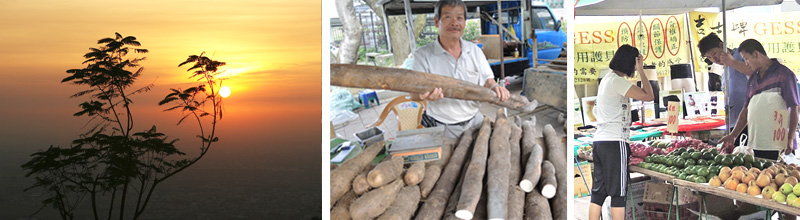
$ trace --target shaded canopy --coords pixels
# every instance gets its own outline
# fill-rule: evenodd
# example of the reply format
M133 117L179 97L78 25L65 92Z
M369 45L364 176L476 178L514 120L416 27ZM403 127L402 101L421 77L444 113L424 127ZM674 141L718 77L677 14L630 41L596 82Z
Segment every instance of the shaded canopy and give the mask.
M681 14L686 12L693 11L697 8L712 7L721 7L723 0L679 0L675 1L653 0L639 0L632 2L628 0L604 0L600 1L594 0L579 0L576 4L575 13L576 16L612 16L639 15L641 9L641 14L648 15L668 15ZM781 4L784 0L726 0L725 4L727 10L748 6L772 5Z

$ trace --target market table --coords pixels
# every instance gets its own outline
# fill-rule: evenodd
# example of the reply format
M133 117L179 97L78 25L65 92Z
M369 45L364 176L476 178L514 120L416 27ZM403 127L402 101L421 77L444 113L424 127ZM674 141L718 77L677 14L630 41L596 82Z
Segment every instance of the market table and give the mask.
M663 173L660 173L655 171L649 170L636 166L629 166L628 170L631 172L641 173L641 174L649 176L656 179L665 181L670 182L672 182L677 179L675 176L668 175Z
M648 170L638 166L629 166L628 171L650 176L652 178L665 181L675 186L682 186L693 190L715 195L726 198L732 199L743 202L788 214L800 216L800 208L768 200L761 198L761 195L757 196L751 196L747 194L741 193L721 187L715 187L711 186L707 183L696 183L678 179L674 176L669 175L650 170ZM581 156L578 158L590 161L594 159L590 156Z
M729 190L722 187L715 187L705 183L696 183L677 179L673 180L673 184L677 186L681 186L698 191L740 201L773 210L797 216L800 215L800 208L768 200L761 198L761 195L757 196L753 196L746 194L737 192L733 190Z
M691 136L691 132L698 131L702 131L709 130L720 127L725 125L725 121L724 116L716 116L714 117L702 117L691 119L680 119L678 127L678 133L685 133L689 136ZM660 130L667 134L667 130L666 126Z

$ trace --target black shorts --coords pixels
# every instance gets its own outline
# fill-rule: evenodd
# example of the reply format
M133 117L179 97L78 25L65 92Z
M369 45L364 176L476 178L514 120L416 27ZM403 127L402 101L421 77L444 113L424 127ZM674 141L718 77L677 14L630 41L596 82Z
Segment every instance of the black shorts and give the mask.
M629 156L631 151L628 143L621 141L595 141L593 144L593 162L594 166L592 192L594 198L595 194L603 197L611 196L612 200L616 197L622 197L622 206L624 206L624 200L626 199L628 183L630 178L628 170ZM612 206L617 205L618 206L621 204L612 202Z
M755 150L754 148L754 157L757 158L773 160L778 160L780 156L781 151L779 150Z

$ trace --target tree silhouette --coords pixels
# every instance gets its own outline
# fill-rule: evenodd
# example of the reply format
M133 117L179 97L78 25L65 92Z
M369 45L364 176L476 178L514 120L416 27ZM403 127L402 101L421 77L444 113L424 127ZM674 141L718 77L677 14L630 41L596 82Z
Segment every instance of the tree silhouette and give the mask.
M126 58L129 52L148 53L147 49L137 48L142 45L132 36L123 37L118 33L113 37L98 40L99 47L84 55L86 68L66 70L70 75L61 81L89 87L70 97L90 97L79 105L81 110L73 115L90 117L88 124L94 122L90 130L72 142L72 147L51 147L33 154L30 161L21 166L27 171L26 177L34 176L35 184L25 189L42 188L49 196L42 201L44 206L50 205L57 210L63 219L75 219L74 210L87 196L90 200L94 219L100 219L101 214L97 204L109 204L105 217L110 220L115 214L122 220L125 216L126 202L136 203L132 219L139 219L146 209L156 187L167 179L191 166L203 157L218 138L215 134L216 123L222 116L222 99L215 92L215 85L220 84L218 68L225 62L214 61L203 56L192 55L179 66L189 63L196 63L190 70L196 69L189 78L198 78L198 85L185 90L173 89L158 105L175 104L164 111L180 109L184 115L177 124L192 115L200 126L201 153L194 157L179 159L186 154L175 147L176 139L169 139L165 134L157 132L156 126L139 132L134 131L134 117L131 112L132 96L149 91L153 84L129 91L144 69L138 64L147 58ZM200 119L211 115L210 123ZM204 124L211 127L207 134L204 129ZM110 193L110 198L100 197Z

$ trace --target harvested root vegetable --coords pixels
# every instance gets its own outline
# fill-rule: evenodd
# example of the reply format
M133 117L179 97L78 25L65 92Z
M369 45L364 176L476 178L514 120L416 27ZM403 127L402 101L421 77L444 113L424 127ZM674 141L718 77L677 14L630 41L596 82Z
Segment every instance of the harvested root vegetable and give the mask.
M528 121L522 122L522 131L523 129L521 140L521 165L527 165L530 155L533 150L534 144L536 144L536 139L535 135L536 131L534 121Z
M331 208L330 214L331 220L351 220L349 208L351 204L357 197L356 193L351 190L341 197L340 199L332 209Z
M440 176L436 182L433 189L427 197L425 197L425 187L422 190L423 198L426 198L425 201L421 207L415 218L416 220L441 219L449 198L455 187L462 168L466 159L468 151L474 139L475 129L468 129L462 136L450 159L448 163L442 171ZM489 118L484 118L483 124L490 124ZM427 174L422 184L424 186L428 179ZM427 170L431 170L430 166Z
M489 220L506 219L508 196L510 169L510 154L509 139L511 130L505 115L503 109L498 109L496 120L490 142L490 152L488 160L487 173L487 216Z
M566 155L566 143L562 141L562 137L558 136L552 125L548 124L543 127L543 133L547 146L547 160L551 162L555 169L557 183L563 187L557 187L555 196L550 201L552 214L554 219L567 219L568 215L566 211L563 207L563 204L567 204L567 192L566 187L567 179L566 172L567 174Z
M364 172L355 177L353 181L352 186L353 190L357 195L361 195L369 191L370 187L367 181L367 172Z
M367 177L367 181L371 187L376 188L384 185L396 179L400 176L403 171L403 157L394 157L380 163L372 170L368 173Z
M534 144L529 158L527 161L526 169L521 181L519 183L520 188L526 192L530 192L538 184L542 171L543 151L542 147L538 144Z
M466 171L463 185L462 186L462 192L457 207L456 216L462 219L472 219L479 200L483 191L483 181L485 172L488 153L489 138L492 130L487 116L485 118L484 123L481 128L474 145L471 160Z
M362 196L353 201L350 207L350 215L354 220L373 219L383 213L395 200L399 191L403 186L403 181L400 179L396 179L395 181L389 184L373 190L366 193Z
M554 197L557 191L558 186L556 176L555 169L553 165L550 161L544 161L542 164L542 173L539 186L540 191L543 196L549 199Z
M526 196L525 220L550 220L555 219L551 213L551 208L547 198L541 195L538 191L534 189L533 191L529 192ZM562 205L560 209L565 209Z
M512 184L509 184L508 207L506 217L510 220L519 220L523 218L524 211L525 205L525 192L516 185Z
M432 165L425 170L425 175L421 183L420 182L421 194L422 198L427 198L428 195L431 191L435 185L441 174L441 169L440 167L436 165Z
M489 89L474 83L450 77L404 69L390 68L363 65L341 64L330 64L330 85L358 88L385 89L414 93L424 93L430 91L435 88L442 88L443 97L467 100L487 102L514 109L523 112L531 112L539 105L536 100L530 101L525 97L517 95L512 95L505 101L500 101L496 93Z
M509 163L510 165L509 182L514 183L518 182L520 180L522 173L521 155L520 142L522 133L522 129L515 124L510 124L511 129L510 140L509 138L510 158ZM515 118L519 118L517 115Z
M407 169L405 174L404 176L404 180L407 186L411 186L419 184L424 178L425 174L425 166L424 162L416 162Z
M331 171L330 178L331 185L330 196L330 203L332 207L339 198L351 189L351 184L354 178L363 170L365 166L369 165L379 152L384 149L384 142L380 141L369 146L360 153L352 158L346 161L339 167Z
M405 220L410 219L417 209L419 204L420 198L420 189L418 185L413 185L411 186L407 186L402 188L398 194L395 200L392 204L377 220Z

